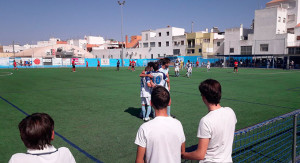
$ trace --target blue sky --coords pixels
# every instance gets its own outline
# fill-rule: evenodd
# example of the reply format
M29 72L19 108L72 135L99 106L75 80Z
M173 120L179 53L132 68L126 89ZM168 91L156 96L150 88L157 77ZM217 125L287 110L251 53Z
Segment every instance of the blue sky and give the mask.
M34 43L40 40L47 40L51 37L57 37L63 40L71 38L82 38L86 35L90 35L101 36L107 39L112 38L112 39L121 40L121 12L117 0L1 0L0 5L0 45L9 45L14 41L19 44ZM242 23L245 27L249 27L254 16L254 10L264 8L266 3L271 0L167 0L127 0L123 9L124 17L124 35L140 35L143 30L162 28L169 26L184 28L187 32L191 32L191 22L194 21L194 31L206 30L205 28L219 27L223 31L228 28L237 27Z

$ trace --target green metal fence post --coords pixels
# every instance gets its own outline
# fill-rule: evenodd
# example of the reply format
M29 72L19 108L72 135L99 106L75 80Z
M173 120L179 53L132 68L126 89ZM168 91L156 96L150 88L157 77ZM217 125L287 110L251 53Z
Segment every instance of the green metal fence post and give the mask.
M296 163L296 154L297 140L297 118L298 114L295 114L293 120L294 120L293 127L293 145L292 149L293 147L292 158L292 162L295 163Z

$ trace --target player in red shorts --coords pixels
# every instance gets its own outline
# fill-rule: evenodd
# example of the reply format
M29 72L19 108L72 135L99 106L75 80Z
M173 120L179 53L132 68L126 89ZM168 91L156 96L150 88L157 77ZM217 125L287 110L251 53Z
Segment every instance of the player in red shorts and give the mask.
M235 72L238 73L238 63L235 59L234 66L234 74Z
M72 64L72 72L76 72L75 63L75 59L73 59Z
M86 68L88 68L88 61L86 61Z
M14 59L13 64L14 67L13 70L17 69L18 70L16 61Z
M97 69L98 71L98 67L101 71L100 63L99 58L98 60Z

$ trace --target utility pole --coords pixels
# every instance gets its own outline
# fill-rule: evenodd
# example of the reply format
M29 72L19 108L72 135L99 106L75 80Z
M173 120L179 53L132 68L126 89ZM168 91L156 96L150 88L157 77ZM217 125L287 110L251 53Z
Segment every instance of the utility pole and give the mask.
M121 10L121 37L122 45L121 58L122 64L121 64L123 68L124 66L123 55L124 51L123 46L123 7L125 3L125 0L122 2L118 1L119 6L120 4Z
M14 40L13 42L13 49L14 59L15 57L15 51Z

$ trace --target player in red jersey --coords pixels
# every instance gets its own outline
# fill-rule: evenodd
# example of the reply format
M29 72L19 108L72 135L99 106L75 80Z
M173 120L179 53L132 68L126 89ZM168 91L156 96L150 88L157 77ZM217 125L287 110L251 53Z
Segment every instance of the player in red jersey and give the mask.
M73 59L72 64L72 72L76 72L75 63L75 59Z
M14 59L13 64L14 67L13 70L17 69L18 70L16 61Z
M196 65L197 69L199 66L199 61L197 60Z
M132 64L132 62L133 61L129 60L130 63L129 64L128 70L129 70Z
M235 59L234 66L234 74L235 72L238 73L238 63Z
M97 69L98 71L98 67L101 71L100 63L99 58L98 60Z
M88 68L88 61L86 61L86 68Z
M136 62L133 60L131 63L131 70L134 71L135 71L135 66Z

